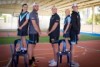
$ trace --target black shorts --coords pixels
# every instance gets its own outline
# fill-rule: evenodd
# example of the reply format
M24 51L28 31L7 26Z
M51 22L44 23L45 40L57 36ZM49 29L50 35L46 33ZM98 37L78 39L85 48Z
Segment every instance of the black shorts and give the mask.
M29 43L31 44L35 44L39 42L39 35L37 34L29 34Z
M70 37L70 33L68 32L65 33L67 34L63 34L64 39L65 38L69 38Z
M50 35L52 36L48 36L50 37L49 42L53 44L55 41L59 40L59 36L55 35Z
M23 29L19 30L18 28L18 32L17 35L20 36L27 36L28 34L28 33L27 29Z
M71 33L70 31L70 39L72 43L77 44L78 38L78 34L77 33L72 31Z

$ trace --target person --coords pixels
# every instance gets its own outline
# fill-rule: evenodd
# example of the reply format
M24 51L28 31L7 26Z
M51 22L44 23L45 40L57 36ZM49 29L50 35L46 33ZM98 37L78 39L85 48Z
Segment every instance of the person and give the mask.
M54 59L50 60L49 62L49 66L56 66L57 65L57 61L56 54L57 53L56 46L57 45L53 44L54 41L59 40L60 30L60 18L58 14L57 13L57 9L54 5L51 10L52 10L52 14L53 14L50 19L49 29L48 30L48 34L50 38L50 42L52 46L53 49Z
M71 50L71 60L73 60L73 54L74 46L73 45L77 44L80 37L80 26L81 28L80 21L80 15L78 10L78 6L77 3L74 3L72 6L73 12L72 10L71 19L71 23L70 36L70 40L71 44L70 42ZM75 62L73 61L71 61L71 66L75 65Z
M35 65L35 60L36 62L34 55L34 51L36 43L40 42L39 41L39 36L41 32L39 25L39 19L38 15L39 5L37 3L33 3L32 7L33 5L33 9L31 13L30 12L30 16L29 21L30 19L29 26L29 39L28 52L29 62L29 66Z
M71 23L70 11L71 10L67 9L65 11L66 16L64 20L64 24L63 33L63 37L64 37L66 42L66 49L64 49L64 51L68 51L69 49L68 50L68 45L67 44L69 44L68 40L70 39L70 21Z
M77 44L77 42L80 37L80 26L81 28L80 21L80 15L78 11L78 7L77 3L74 3L72 6L73 12L72 10L71 19L71 28L70 32L71 38L70 36L71 40L72 45L73 44Z
M28 7L28 5L27 4L23 4L22 7L21 14L20 12L18 23L18 36L22 37L21 38L23 48L22 46L21 48L21 52L26 53L27 53L27 48L25 35L26 37L28 34L28 26L29 16L29 12L27 11Z

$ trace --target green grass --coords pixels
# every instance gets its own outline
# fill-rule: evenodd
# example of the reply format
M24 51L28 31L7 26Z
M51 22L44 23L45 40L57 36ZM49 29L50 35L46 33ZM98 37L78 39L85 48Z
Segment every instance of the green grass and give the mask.
M15 39L18 39L18 37L0 37L0 44L8 44L13 43ZM96 40L100 40L100 37L94 36L85 35L81 35L80 40L81 41ZM49 41L49 37L45 36L47 37L40 37L40 43L48 43ZM62 37L61 35L60 39L64 38ZM28 40L28 37L27 38Z

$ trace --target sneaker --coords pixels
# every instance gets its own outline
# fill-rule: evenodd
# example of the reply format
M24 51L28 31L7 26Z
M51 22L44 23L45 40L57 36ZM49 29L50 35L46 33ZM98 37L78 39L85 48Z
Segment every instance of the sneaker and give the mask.
M67 48L66 51L69 51Z
M54 59L53 59L48 62L49 63L55 62L54 61Z
M79 67L80 66L79 63L78 63L74 61L71 62L71 67ZM70 63L67 64L70 66Z
M70 50L66 49L62 52L68 52Z
M55 66L57 66L57 62L53 61L55 62L50 63L49 65L50 67Z

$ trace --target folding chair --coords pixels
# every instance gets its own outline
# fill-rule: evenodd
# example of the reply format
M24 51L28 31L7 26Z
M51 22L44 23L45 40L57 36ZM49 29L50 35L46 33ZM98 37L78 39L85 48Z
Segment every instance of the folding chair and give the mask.
M62 40L55 41L53 44L57 43L58 45L57 60L57 67L59 67L59 62L62 63L62 56L66 55L68 65L70 66L68 67L71 67L72 55L71 51L72 53L71 49L72 51L72 45L71 45L70 46L70 51L64 51L65 48L66 50L66 43L64 39L60 39ZM62 42L63 44L62 52L60 49L60 46ZM70 45L71 43L70 44L70 39L69 41ZM65 43L65 44L64 45L64 43Z
M17 52L16 49L16 45L19 44L21 49L22 44L21 41L21 39L18 39L14 41L14 46L10 45L12 56L12 61L11 66L14 67L18 67L19 56L23 56L24 57L24 61L25 67L28 67L27 60L27 53L22 53L21 51ZM26 40L27 45L28 47L28 40Z

